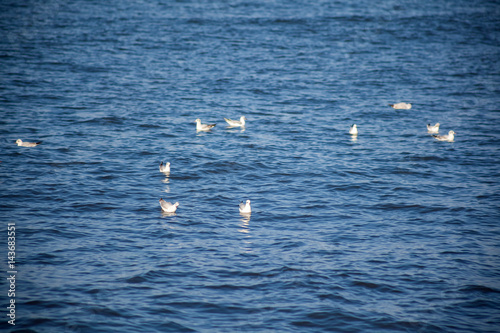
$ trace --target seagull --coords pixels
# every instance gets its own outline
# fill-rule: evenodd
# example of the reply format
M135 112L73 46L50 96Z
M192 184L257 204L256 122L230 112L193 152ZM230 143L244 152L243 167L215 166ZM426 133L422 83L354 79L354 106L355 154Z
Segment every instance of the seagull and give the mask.
M168 162L164 164L163 163L162 161L159 166L159 168L160 172L165 173L169 173L170 171L170 162Z
M226 118L224 118L227 123L232 127L245 127L245 125L246 117L242 116L241 116L239 121L237 120L233 120Z
M171 202L167 202L161 198L160 198L159 202L163 211L169 213L174 213L179 205L178 201L174 204L169 203Z
M429 124L427 124L427 129L429 133L436 133L436 135L439 131L439 127L440 125L441 124L437 123L433 126L432 126Z
M18 146L29 147L34 147L42 143L42 141L36 142L24 142L20 139L17 139L16 142Z
M246 202L244 205L242 201L239 205L239 212L243 214L250 214L251 212L250 200L246 200Z
M357 126L358 125L354 124L352 125L351 126L349 132L349 134L353 135L357 135L358 133Z
M200 119L196 119L196 130L199 131L208 131L212 129L212 128L216 126L216 124L201 124L201 120Z
M437 135L433 135L433 137L440 141L446 141L451 142L454 140L454 136L455 132L452 130L450 130L447 135L443 135L439 136Z
M411 109L412 105L409 103L400 102L400 103L393 104L389 104L389 106L393 107L395 109Z

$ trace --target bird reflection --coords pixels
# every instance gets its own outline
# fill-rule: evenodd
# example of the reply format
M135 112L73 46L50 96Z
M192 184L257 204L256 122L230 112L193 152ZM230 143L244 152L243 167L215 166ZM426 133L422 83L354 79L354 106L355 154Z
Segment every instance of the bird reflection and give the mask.
M237 127L227 126L226 129L230 132L236 133L238 132L242 133L246 131L245 127Z
M163 211L161 213L163 218L164 217L168 217L174 216L178 215L174 212L167 212Z
M249 224L251 216L251 214L249 213L242 213L240 214L242 218L239 220L241 221L240 225L241 229L239 229L240 232L245 233L250 233Z

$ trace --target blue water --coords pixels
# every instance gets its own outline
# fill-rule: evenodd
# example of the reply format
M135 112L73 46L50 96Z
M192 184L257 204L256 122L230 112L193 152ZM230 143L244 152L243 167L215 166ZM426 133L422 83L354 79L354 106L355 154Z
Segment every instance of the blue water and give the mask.
M496 1L416 1L412 0L354 1L158 1L11 1L0 2L0 214L4 230L1 234L3 253L0 257L2 329L11 332L500 332L500 4ZM16 326L8 324L7 311L7 222L16 224ZM456 131L455 142L439 142L427 133L426 124L440 122L440 134ZM181 203L175 216L162 215L158 199ZM243 114L248 119L246 129L227 129L223 117L237 119ZM253 211L249 218L238 214L238 203L251 198ZM196 133L194 119L218 125L209 133ZM157 171L160 161L170 161L172 170L169 178ZM44 142L36 148L17 147L15 139ZM388 103L411 102L412 110L393 110ZM351 124L358 124L359 134L355 139L347 133Z

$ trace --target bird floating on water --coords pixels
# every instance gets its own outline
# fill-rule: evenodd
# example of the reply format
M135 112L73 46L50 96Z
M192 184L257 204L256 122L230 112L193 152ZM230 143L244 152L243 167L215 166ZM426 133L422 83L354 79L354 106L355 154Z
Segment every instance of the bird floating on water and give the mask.
M178 201L173 204L164 200L161 197L159 201L163 211L169 213L174 213L179 205Z
M208 131L212 129L212 128L216 126L216 124L202 124L200 119L196 119L196 130L199 131Z
M242 214L250 214L251 212L251 204L250 206L251 201L247 199L245 205L242 201L239 205L239 212Z
M170 173L170 162L168 162L164 164L163 165L163 161L162 161L159 166L159 171L163 173Z
M390 104L388 105L396 109L411 109L412 105L410 103L400 102L401 103Z
M451 130L445 135L433 135L434 138L440 141L446 141L450 142L454 141L454 136L456 133L452 130Z
M246 116L241 116L239 121L237 120L233 120L226 118L223 119L232 127L245 127Z
M42 143L42 141L36 142L24 142L20 139L17 139L16 142L18 146L27 147L34 147Z
M358 125L354 124L350 126L349 134L353 135L357 135L358 133L357 126Z
M439 127L440 125L441 124L437 123L436 124L432 126L433 125L427 124L427 129L429 133L436 133L436 135L439 131Z

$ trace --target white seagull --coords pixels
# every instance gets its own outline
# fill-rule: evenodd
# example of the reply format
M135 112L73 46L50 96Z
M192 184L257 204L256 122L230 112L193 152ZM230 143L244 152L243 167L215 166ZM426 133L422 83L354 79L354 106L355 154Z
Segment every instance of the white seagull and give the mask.
M24 142L20 139L17 139L16 142L18 146L27 147L34 147L42 143L42 141L36 142Z
M389 106L393 107L395 109L411 109L412 105L409 103L400 102L400 103L393 104L389 104Z
M242 214L250 214L251 212L250 200L246 200L246 201L245 205L242 201L239 205L239 212Z
M161 198L160 198L159 202L163 211L169 213L174 213L179 205L178 201L174 204L169 203L171 202L167 202Z
M162 161L159 166L159 171L163 173L170 173L170 162L168 162L164 164L163 163Z
M358 125L354 124L350 126L349 134L353 135L357 135L358 133L357 126Z
M239 121L237 120L233 120L226 118L223 119L232 127L245 127L246 116L241 116Z
M436 124L432 126L433 125L427 124L427 127L428 133L433 133L437 134L439 131L439 127L440 125L441 124L437 123Z
M216 126L216 124L201 124L201 120L200 119L196 119L196 130L199 131L208 131L212 129L212 128Z
M450 142L454 141L454 136L455 132L452 130L450 130L447 135L443 135L439 136L437 135L433 135L433 137L440 141L446 141Z

